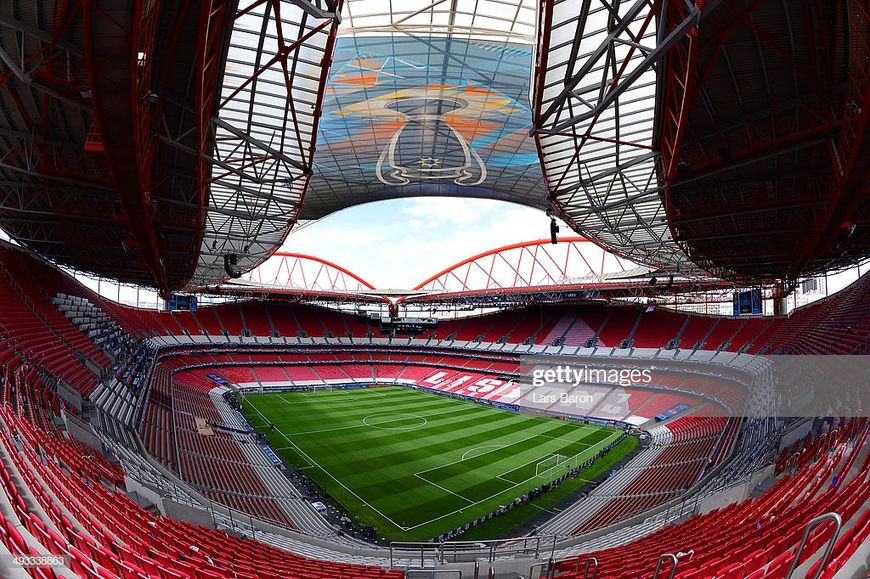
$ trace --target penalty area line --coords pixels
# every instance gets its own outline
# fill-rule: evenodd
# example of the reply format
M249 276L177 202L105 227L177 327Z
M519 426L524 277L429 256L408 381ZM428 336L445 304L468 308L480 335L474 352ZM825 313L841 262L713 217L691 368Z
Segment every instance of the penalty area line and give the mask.
M466 501L472 505L476 503L475 502L449 489L431 481L420 475L420 473L414 473L414 476L427 483L443 491L453 495L457 497ZM424 470L420 472L425 472Z

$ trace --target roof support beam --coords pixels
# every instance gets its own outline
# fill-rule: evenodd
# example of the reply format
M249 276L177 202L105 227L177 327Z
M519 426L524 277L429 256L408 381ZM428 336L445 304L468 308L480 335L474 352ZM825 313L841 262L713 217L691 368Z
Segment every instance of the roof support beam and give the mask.
M658 117L662 114L651 94L657 82L658 68L669 53L676 50L718 0L705 3L703 8L688 0L660 0L623 3L606 0L588 0L580 6L565 0L553 0L542 3L533 100L533 129L546 177L551 204L578 233L590 236L600 245L635 261L681 272L699 271L673 240L667 224L659 173L663 157L655 142ZM623 122L624 111L630 111L633 119L650 119L644 122ZM681 15L668 18L665 11Z
M249 134L233 126L229 123L217 117L212 117L210 122L219 127L234 135L244 142L254 145L255 147L296 168L305 173L310 172L310 167L296 160L291 158L280 151L263 142Z
M150 167L143 175L138 159L146 154L142 149L140 115L146 114L135 90L140 66L150 67L154 58L146 58L144 63L139 61L138 43L134 43L144 25L145 10L140 0L85 0L84 15L85 43L96 121L103 139L105 151L129 227L133 233L145 264L153 277L153 285L166 295L171 284L153 226L156 215L156 198L152 198Z
M216 283L225 278L224 255L237 255L237 271L248 271L269 257L280 245L296 219L311 173L316 132L341 8L340 0L246 0L230 11L225 0L208 0L203 12L197 58L201 81L197 96L197 180L205 210L198 268L190 285L197 286ZM222 66L228 45L238 46L238 37L259 39L255 46L245 46L236 57L247 61L240 74L225 74ZM258 94L284 103L283 109L269 108L267 114ZM307 59L321 60L317 74L296 72L309 65ZM274 42L266 41L275 33Z
M615 102L619 96L662 58L662 56L683 40L687 33L696 27L701 17L701 10L693 2L686 2L688 12L684 20L680 22L663 38L653 47L646 47L619 37L625 33L644 8L649 8L648 0L637 0L630 10L617 20L617 24L593 53L588 57L584 63L565 83L565 87L561 93L540 116L532 129L532 133L558 133L578 124L598 116ZM595 103L588 101L574 91L580 83L601 60L611 56L615 44L626 45L644 53L645 57L626 73L614 78L609 86L601 85L601 98ZM574 99L589 110L544 129L545 124L559 110L564 108L570 99ZM628 63L624 62L620 71L621 74ZM714 1L707 4L718 3Z
M316 0L312 2L311 0L291 0L293 4L297 5L308 14L315 18L324 20L331 19L337 23L341 22L340 8L335 0Z

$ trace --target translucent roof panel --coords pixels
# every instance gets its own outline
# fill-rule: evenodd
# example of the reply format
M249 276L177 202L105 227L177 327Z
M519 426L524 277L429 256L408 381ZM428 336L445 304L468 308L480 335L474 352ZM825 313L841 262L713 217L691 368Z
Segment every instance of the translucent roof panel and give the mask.
M238 272L250 270L269 256L280 246L295 221L311 170L316 116L323 90L323 64L327 59L331 31L335 24L335 19L313 17L291 1L241 5L233 21L216 116L211 119L208 136L213 142L210 164L209 195L199 267L190 285L200 286L225 280L230 271Z
M379 199L415 196L455 196L497 198L545 209L546 193L534 140L529 135L532 120L529 99L532 52L530 46L495 44L442 37L394 36L340 37L337 42L320 124L315 167L300 217L313 220L345 207Z
M555 205L576 230L616 252L639 262L687 272L697 270L673 240L668 226L659 179L659 154L654 148L656 109L656 74L653 64L668 47L657 32L655 16L647 2L621 3L616 10L611 2L591 1L587 10L578 10L577 1L563 0L552 3L552 10L544 12L541 27L546 31L538 45L543 67L536 89L536 104L540 114L536 129L540 139L543 163Z

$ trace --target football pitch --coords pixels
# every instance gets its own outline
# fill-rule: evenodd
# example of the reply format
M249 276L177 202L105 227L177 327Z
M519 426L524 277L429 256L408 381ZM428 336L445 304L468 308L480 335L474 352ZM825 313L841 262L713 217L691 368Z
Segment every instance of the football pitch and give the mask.
M266 434L273 448L341 503L352 515L378 527L378 535L395 540L428 540L492 512L587 461L620 436L619 430L515 413L483 405L399 387L381 388L271 394L245 394L243 403L247 417ZM275 424L275 433L264 427L270 423Z

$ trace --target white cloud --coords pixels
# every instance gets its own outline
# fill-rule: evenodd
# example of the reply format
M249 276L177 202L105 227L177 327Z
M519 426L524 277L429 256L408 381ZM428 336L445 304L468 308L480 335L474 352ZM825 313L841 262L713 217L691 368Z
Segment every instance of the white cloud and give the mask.
M405 200L401 209L402 214L423 218L432 225L437 225L445 223L466 224L472 224L481 220L481 213L485 213L492 208L492 202L488 200L455 198L451 197L424 197Z

